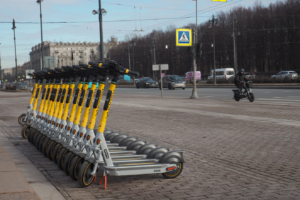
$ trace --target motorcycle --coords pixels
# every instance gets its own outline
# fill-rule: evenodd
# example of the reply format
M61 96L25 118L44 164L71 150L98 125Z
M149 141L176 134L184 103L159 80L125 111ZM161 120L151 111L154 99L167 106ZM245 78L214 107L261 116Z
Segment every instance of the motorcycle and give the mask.
M238 89L234 89L232 90L234 94L234 97L235 101L239 101L241 99L246 98L251 102L253 102L255 99L255 97L253 93L252 92L252 81L247 81L246 84L246 87L242 87L245 89L245 92L243 92ZM245 83L243 80L242 82L240 83L244 85Z

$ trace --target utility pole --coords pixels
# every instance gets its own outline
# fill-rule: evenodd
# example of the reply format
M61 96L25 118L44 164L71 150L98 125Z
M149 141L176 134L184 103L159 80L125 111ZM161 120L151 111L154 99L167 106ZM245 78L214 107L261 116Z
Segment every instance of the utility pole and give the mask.
M15 58L16 72L16 90L18 90L19 89L18 84L17 68L17 61L16 46L16 41L15 32L16 26L15 25L15 21L13 18L13 27L12 28L14 32L14 40L15 54Z
M43 47L44 49L43 45L44 47L43 41L43 37L42 22L42 11L41 4L43 0L37 0L37 3L40 4L40 19L41 33L41 48L42 62L41 68L43 71L44 67L44 62Z
M103 56L103 34L102 19L101 0L99 0L99 20L100 36L100 61L104 62L103 61L104 57Z
M220 25L218 23L218 19L215 19L214 16L214 14L212 20L209 20L210 25L209 28L213 27L213 40L214 56L214 74L213 72L214 85L216 85L216 78L215 63L215 26L216 26Z
M197 0L192 0L195 1L196 1L196 22L194 34L194 39L195 37L193 47L194 47L193 50L193 59L194 63L193 76L193 88L192 93L190 98L199 98L197 94L196 83L196 55L197 51L196 51L198 39L197 36Z
M153 37L151 42L151 46L150 51L152 57L153 54L153 65L157 64L156 63L156 58L155 47L156 49L155 42L155 37ZM153 70L153 77L152 77L154 80L155 73Z
M134 47L136 44L132 38L132 40L133 54L133 69L132 69L134 72L135 68L134 63L135 65L134 56Z
M236 21L235 16L234 14L232 17L232 22L231 22L233 25L233 31L232 35L233 39L234 51L234 65L235 75L237 72L237 66L238 68L237 63L237 54L236 39L236 35L240 35L240 32L237 32L234 27L234 24L237 23L237 19Z
M2 75L1 62L1 50L0 52L0 76L1 86L2 88L3 82L2 84L3 80ZM0 44L1 46L1 42Z

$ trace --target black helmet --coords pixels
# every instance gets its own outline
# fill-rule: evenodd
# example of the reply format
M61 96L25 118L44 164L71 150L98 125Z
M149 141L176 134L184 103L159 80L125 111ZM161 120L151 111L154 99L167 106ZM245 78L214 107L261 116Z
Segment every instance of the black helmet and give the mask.
M245 71L242 67L240 70L239 68L239 73L245 72Z

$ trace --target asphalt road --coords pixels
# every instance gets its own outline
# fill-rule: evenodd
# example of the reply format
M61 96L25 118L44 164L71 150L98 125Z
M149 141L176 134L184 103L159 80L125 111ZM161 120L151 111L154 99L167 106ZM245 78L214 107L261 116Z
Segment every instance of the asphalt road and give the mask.
M295 89L253 89L252 91L255 96L255 102L275 104L300 104L300 94L299 90ZM203 98L207 99L222 100L226 100L233 101L233 93L231 88L197 88L197 93L200 99ZM117 88L115 94L119 94L121 95L127 94L135 95L152 96L161 97L161 91L157 88L148 88L150 89L142 88L138 89L134 88ZM166 97L189 98L192 92L192 88L186 88L185 90L179 89L172 90L164 89L162 94ZM241 101L248 101L246 98Z

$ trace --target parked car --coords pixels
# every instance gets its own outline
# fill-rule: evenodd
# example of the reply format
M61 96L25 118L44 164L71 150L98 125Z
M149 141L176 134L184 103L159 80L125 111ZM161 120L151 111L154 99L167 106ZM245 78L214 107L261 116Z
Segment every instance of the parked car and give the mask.
M10 90L16 90L16 82L14 82L10 84Z
M186 76L185 76L181 76L180 78L186 82L187 84L189 80Z
M287 78L293 80L294 80L298 78L298 76L297 72L293 71L281 71L275 75L272 75L271 78L278 79L283 80L281 79Z
M220 69L216 69L216 79L219 78L230 79L234 74L234 69L232 68L218 68ZM209 78L207 79L213 79L214 71L213 69L211 72L211 75L207 77Z
M19 82L19 89L23 90L27 90L27 85L21 82Z
M6 91L7 90L10 90L10 87L11 83L9 82L7 82L5 86Z
M174 90L176 88L180 88L185 89L186 85L186 82L183 80L177 75L167 75L162 78L163 86L163 87L167 87L170 91L172 89ZM161 89L161 83L159 79L159 89Z
M244 77L248 79L254 79L256 75L254 74L256 73L250 72L244 72Z
M142 88L157 88L158 86L158 82L157 82L152 79L148 77L146 77L138 79L136 83L136 87L137 89Z

